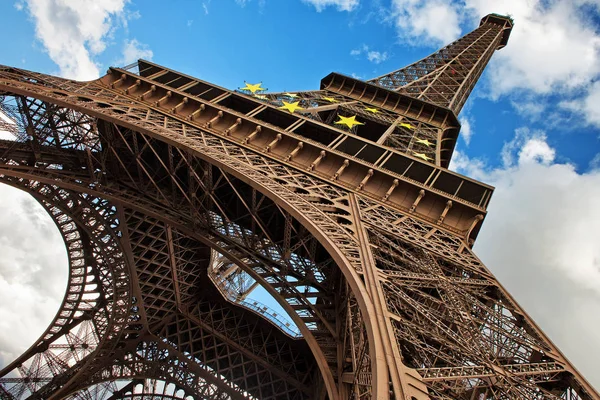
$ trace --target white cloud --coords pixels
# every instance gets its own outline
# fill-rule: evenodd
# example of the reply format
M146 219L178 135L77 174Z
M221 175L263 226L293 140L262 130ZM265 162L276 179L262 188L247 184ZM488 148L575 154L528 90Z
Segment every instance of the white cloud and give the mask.
M123 57L120 61L120 64L125 65L131 64L139 59L151 60L153 56L153 52L148 47L148 46L141 43L135 39L130 40L125 40L122 53Z
M596 81L588 87L584 95L578 98L568 101L564 101L559 104L562 108L569 110L576 114L583 115L587 123L600 128L600 81Z
M387 60L388 58L388 52L383 52L372 50L367 45L363 44L361 47L354 49L350 51L350 55L356 57L360 56L361 54L365 54L367 59L371 62L378 64Z
M600 377L597 373L596 361L600 355L600 319L590 317L600 310L600 244L597 233L600 228L600 168L579 174L574 165L554 162L555 151L547 142L544 133L521 128L517 131L514 139L505 146L505 157L508 161L502 167L491 169L482 160L472 159L460 152L456 152L451 168L496 187L485 222L477 240L475 250L500 281L582 373L596 386L600 386Z
M450 42L457 38L461 32L459 25L460 21L459 12L456 6L449 0L432 0L428 1L414 0L392 0L391 13L389 17L397 27L399 36L411 42L430 42L437 45Z
M45 210L29 194L0 183L0 247L2 255L0 259L0 312L0 369L23 352L41 335L56 313L65 291L67 280L67 260L65 246L57 229Z
M504 167L511 167L518 163L519 165L531 162L538 162L546 165L554 162L556 151L548 145L545 132L538 130L531 130L526 127L515 129L515 134L512 140L504 144L501 155Z
M303 0L304 2L312 5L316 7L317 12L321 12L327 7L331 6L335 6L340 11L346 11L350 12L357 8L359 4L359 0Z
M512 106L517 113L533 122L538 121L546 110L547 109L547 105L545 101L540 101L539 96L519 96L524 98L515 99L511 101Z
M388 56L387 52L371 51L367 52L367 59L372 62L376 64L378 64L386 60L387 60Z
M99 69L92 57L103 52L106 46L106 37L110 34L114 20L122 17L126 0L105 0L100 2L95 0L26 0L28 10L34 20L37 38L41 41L49 56L59 67L61 75L74 79L85 80L97 78L100 74Z
M461 126L460 135L463 139L466 144L469 145L470 143L471 138L474 132L473 132L470 119L467 117L463 115L459 119Z

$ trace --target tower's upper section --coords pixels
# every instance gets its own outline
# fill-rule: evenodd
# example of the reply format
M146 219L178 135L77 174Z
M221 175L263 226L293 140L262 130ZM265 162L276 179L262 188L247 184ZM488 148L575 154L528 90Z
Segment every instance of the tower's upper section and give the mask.
M495 14L490 14L482 18L478 28L438 51L408 66L371 80L369 82L433 104L451 109L454 113L458 114L495 50L500 49L506 45L513 26L512 18Z

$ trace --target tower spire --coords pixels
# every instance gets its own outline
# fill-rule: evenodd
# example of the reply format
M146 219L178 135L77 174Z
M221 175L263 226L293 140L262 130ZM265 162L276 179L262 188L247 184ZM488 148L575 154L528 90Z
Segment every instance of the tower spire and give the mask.
M513 26L512 18L495 14L490 14L482 18L478 28L438 51L408 66L370 80L369 82L437 105L449 108L458 114L495 50L503 48L506 44Z

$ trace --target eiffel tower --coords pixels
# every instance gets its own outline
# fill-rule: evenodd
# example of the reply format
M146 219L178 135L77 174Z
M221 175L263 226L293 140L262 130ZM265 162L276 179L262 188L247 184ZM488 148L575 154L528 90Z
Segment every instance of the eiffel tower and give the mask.
M0 67L0 105L15 139L0 141L0 181L31 194L47 210L63 237L68 255L69 279L65 297L51 325L30 348L0 372L0 398L5 399L431 399L600 399L598 395L471 251L494 188L448 170L460 128L457 116L495 50L506 46L513 24L510 18L492 14L485 16L477 29L437 52L409 66L366 82L333 72L321 81L319 90L289 93L266 93L256 84L234 92L144 60L124 68L112 68L99 80L79 82L10 67ZM287 313L286 317L247 296L260 285Z

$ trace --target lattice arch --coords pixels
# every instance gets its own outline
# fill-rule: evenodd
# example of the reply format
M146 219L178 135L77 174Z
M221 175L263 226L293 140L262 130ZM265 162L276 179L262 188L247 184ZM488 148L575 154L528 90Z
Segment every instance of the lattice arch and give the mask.
M312 191L306 191L308 178L291 169L285 169L256 154L239 152L230 153L228 159L221 156L235 150L222 141L207 143L208 136L203 140L195 140L193 147L188 138L182 137L187 143L176 144L172 140L177 129L171 125L167 131L164 127L164 120L157 114L156 118L141 117L132 102L91 101L91 95L98 97L99 93L93 91L83 98L81 94L72 96L50 86L36 86L47 90L46 95L27 91L24 87L16 90L24 95L29 94L35 97L19 97L23 110L28 109L42 110L46 120L36 122L43 125L52 120L77 120L78 124L71 125L59 131L61 136L60 140L46 136L35 137L35 141L41 144L44 150L47 146L55 158L41 168L37 167L26 167L27 161L12 158L1 171L6 176L29 178L41 182L54 182L65 188L91 193L135 209L141 210L144 217L150 216L156 218L159 214L163 220L167 214L179 214L166 210L174 205L153 181L151 174L161 169L173 179L168 190L181 190L177 183L170 166L164 165L156 155L165 151L171 154L179 154L178 165L189 170L193 162L195 168L207 162L202 159L209 159L215 166L209 167L222 177L221 183L235 190L232 181L235 175L240 185L246 184L261 201L272 198L277 200L271 205L280 210L279 214L284 216L286 227L283 232L308 228L303 234L308 237L316 233L319 237L320 246L325 245L350 283L350 286L338 282L333 285L334 290L354 290L357 305L366 309L369 303L365 297L363 283L356 273L358 268L352 266L352 262L357 263L358 250L351 231L343 229L339 222L345 220L350 223L347 201L344 192L314 180ZM336 349L335 340L339 340L339 333L346 334L348 330L335 327L331 322L327 329L330 336L337 335L333 341L318 331L317 325L327 325L326 317L319 313L307 298L314 286L301 285L297 283L290 285L289 282L298 282L298 273L292 281L285 270L291 268L288 263L270 271L263 270L263 278L255 272L255 279L260 280L287 307L288 311L292 310L292 317L298 325L314 353L325 380L325 386L331 398L335 398L337 393L346 391L339 388L343 366L335 366L329 365L340 362L335 354L339 351L357 353L344 358L354 360L366 369L369 361L361 361L358 357L366 357L376 348L371 343L370 348ZM145 160L146 165L130 166L142 172L129 182L109 182L107 178L98 175L107 165L108 161L98 148L98 142L94 138L93 131L99 125L104 131L103 150L109 150L117 156L111 162L121 162L118 151L135 151L133 143L146 147L144 156L155 157L158 165L154 165L155 171L149 171L148 166L152 162ZM288 282L284 290L292 290L294 285L307 289L307 293L297 293L296 300L303 296L305 307L300 304L289 305L287 299L291 298L290 293L282 294L272 288L279 284L273 281ZM66 174L67 164L78 162L73 158L87 157L89 171L84 179ZM212 221L204 219L203 223L212 223L216 231L221 230L220 235L236 233L240 238L244 236L243 228L230 224L226 227L223 219L212 217ZM219 251L235 260L234 250L239 244L223 241L219 242L215 240ZM135 190L141 190L143 185L152 186L152 190L142 197L151 197L149 193L159 196L144 204ZM343 313L359 319L346 323L355 327L365 324L354 306L350 311ZM203 184L202 179L194 173L189 173L188 178L195 181L192 185L196 193ZM69 110L85 110L89 115L102 116L103 120L91 120ZM349 387L370 386L370 380L361 380L357 376ZM241 161L249 162L259 169L252 174L243 168ZM339 245L332 242L334 238L344 238L346 254L340 251ZM293 236L281 238L276 247L281 248L283 242L288 241L287 246L296 245L303 242L289 243ZM178 221L173 226L185 226L180 214L171 216L171 221ZM21 142L11 145L13 151L22 151L28 145ZM280 260L297 253L286 249L276 257ZM325 277L322 271L314 270L309 275L313 275L316 284L319 276ZM135 213L122 213L119 218L121 222L130 217L135 218ZM361 345L369 347L369 341L365 340L369 333L368 326L359 329L365 329L366 334ZM268 247L263 249L263 258L273 252ZM120 126L107 122L116 118L120 119ZM191 201L187 193L177 193L187 201ZM58 106L48 108L48 101L56 102ZM130 117L125 119L124 107L127 107ZM193 127L186 127L190 135L194 136ZM198 199L194 206L200 206L205 199ZM334 378L331 372L337 369L340 373ZM62 168L55 167L59 162L56 158L61 158ZM197 159L191 155L196 152L203 158ZM160 149L151 148L159 143L164 147ZM296 256L296 264L303 264L302 260ZM199 139L204 133L200 130L196 130ZM139 160L140 152L130 160ZM135 180L146 178L149 182L140 182ZM117 169L129 166L117 165ZM224 152L220 156L215 150ZM29 86L31 84L23 83L19 85ZM354 388L357 392L366 390ZM70 156L62 158L70 151ZM310 329L304 319L309 321ZM319 337L315 338L314 329ZM205 171L207 176L212 172ZM261 191L269 195L262 195ZM43 100L34 100L38 97Z
M509 18L489 15L476 33L457 43L454 64L445 55L371 83L332 73L321 82L321 91L256 96L230 91L140 59L137 73L114 67L100 80L82 83L0 66L0 106L11 116L14 141L0 141L0 178L31 191L53 212L74 260L85 259L86 270L72 273L74 295L65 302L56 321L57 327L98 307L99 311L63 335L72 355L62 360L57 347L36 345L24 358L33 359L20 379L7 374L24 365L17 361L0 373L0 397L11 400L32 393L31 398L61 398L93 385L128 377L183 381L190 392L216 397L279 399L486 399L499 398L598 399L594 390L509 295L471 250L494 188L447 170L459 129L456 115L495 48L505 45L512 23ZM299 341L256 310L242 305L247 278L263 286L290 316L303 336ZM68 308L88 288L82 282L93 282L98 299L80 313ZM340 112L347 117L354 112L367 123L345 130L333 121ZM282 110L278 103L295 96L308 107L298 114ZM239 285L212 285L237 273ZM394 78L411 93L395 91ZM88 354L81 349L93 342L94 350ZM222 295L233 288L239 296Z

